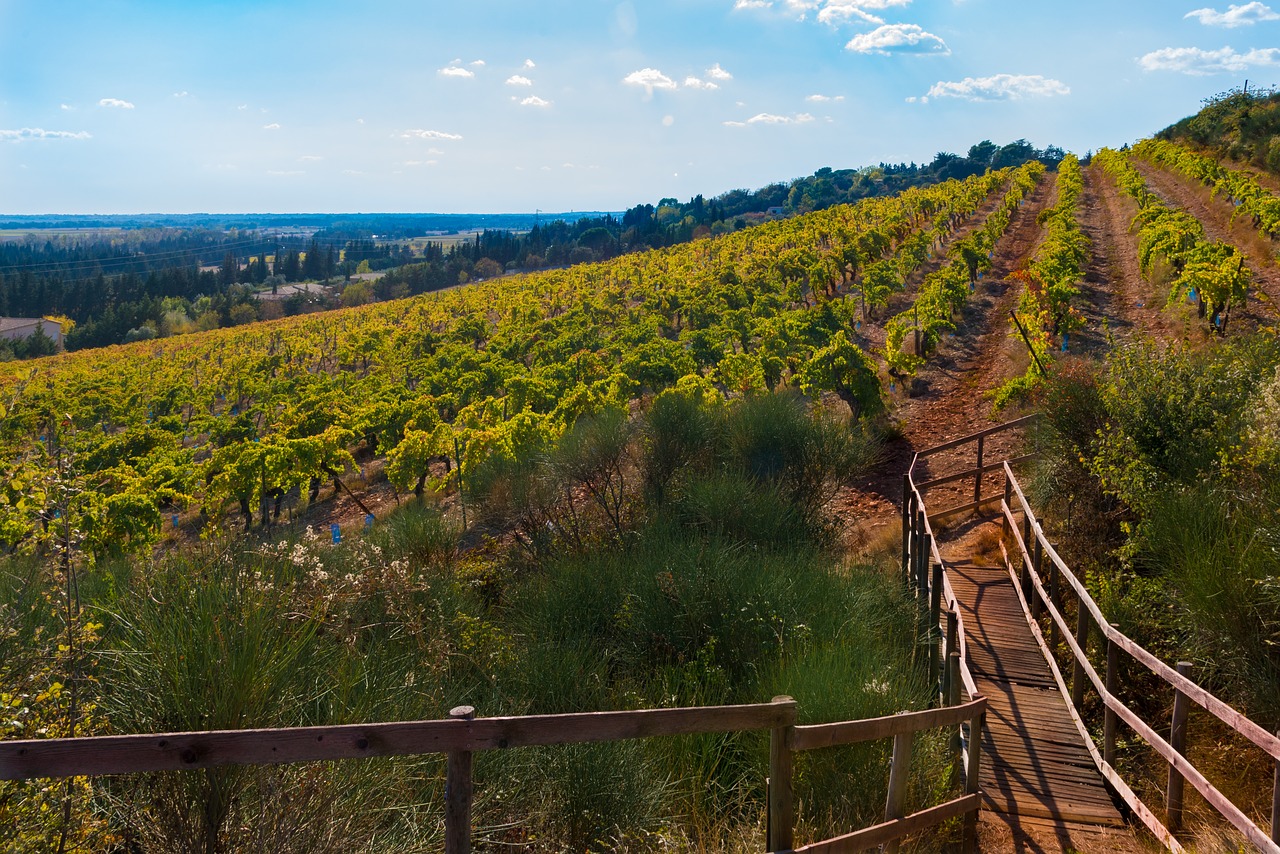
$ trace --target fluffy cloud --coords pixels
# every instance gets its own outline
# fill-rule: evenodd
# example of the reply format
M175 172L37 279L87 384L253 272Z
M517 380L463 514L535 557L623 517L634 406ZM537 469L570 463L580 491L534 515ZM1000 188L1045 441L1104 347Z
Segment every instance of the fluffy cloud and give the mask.
M672 79L656 69L646 67L640 70L635 71L623 78L622 82L626 85L636 86L645 89L646 95L651 96L655 89L674 90L678 88L678 84Z
M533 85L533 81L529 78L521 75L513 75L505 81L506 85L519 86L523 86L527 87Z
M739 128L760 124L773 125L804 124L814 121L814 117L807 113L800 113L793 116L788 116L766 113L760 113L743 122L737 121L723 121L724 126Z
M980 78L967 77L960 81L940 81L930 88L926 98L950 97L973 101L992 101L1017 100L1029 97L1046 97L1070 94L1070 88L1060 81L1038 75L1020 75L999 74L988 77Z
M846 49L861 53L875 53L887 55L894 53L936 53L947 55L951 52L942 39L914 24L893 24L881 26L869 33L857 35L846 44Z
M683 85L687 88L709 90L715 90L720 88L718 84L709 81L705 81L695 76L687 76Z
M52 131L39 128L22 128L10 130L0 129L0 140L18 142L30 140L67 139L88 139L92 136L87 132Z
M733 79L733 75L721 67L720 63L717 63L705 71L706 75L713 80L728 81Z
M1183 18L1197 18L1201 24L1208 26L1217 26L1229 28L1250 25L1264 21L1280 20L1280 15L1264 4L1256 1L1241 5L1229 5L1227 12L1219 12L1211 7L1194 10L1186 14Z
M839 102L844 100L845 96L841 95L833 96L829 96L815 93L806 97L804 100L815 103L821 103L833 101Z
M880 25L885 23L884 19L872 14L857 6L846 4L832 4L822 9L818 14L818 21L833 26L837 26L848 23L853 20L858 20L865 23Z
M535 95L527 97L520 101L521 106L546 107L550 106L552 102L544 99Z
M263 126L263 130L279 130L282 126L278 123L273 122Z
M115 98L103 98L98 103L99 106L105 107L131 110L136 107L133 103L123 100Z
M437 70L438 75L444 77L460 78L464 79L468 78L472 78L476 75L471 70L458 66L447 66Z
M456 141L464 138L460 135L434 130L411 129L403 132L398 135L401 138L414 138L428 140L445 140Z
M523 68L528 69L532 69L536 67L536 63L531 59L526 59L523 65Z
M1240 53L1229 47L1208 51L1197 48L1177 48L1169 47L1148 53L1138 60L1140 66L1147 71L1173 71L1198 76L1222 73L1240 73L1255 67L1272 67L1280 64L1280 48L1252 49L1245 53Z

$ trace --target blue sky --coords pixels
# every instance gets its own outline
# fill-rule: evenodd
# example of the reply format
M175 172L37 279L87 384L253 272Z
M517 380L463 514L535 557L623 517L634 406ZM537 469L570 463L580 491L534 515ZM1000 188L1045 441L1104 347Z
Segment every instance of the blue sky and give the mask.
M1071 4L1023 0L475 0L469 2L282 0L0 0L0 214L47 213L614 210L672 195L681 199L806 175L823 166L853 167L885 161L928 161L939 150L962 152L979 139L1056 144L1078 152L1139 139L1197 110L1201 99L1242 83L1269 85L1280 80L1280 7L1257 2L1201 6L1202 0L1078 0Z

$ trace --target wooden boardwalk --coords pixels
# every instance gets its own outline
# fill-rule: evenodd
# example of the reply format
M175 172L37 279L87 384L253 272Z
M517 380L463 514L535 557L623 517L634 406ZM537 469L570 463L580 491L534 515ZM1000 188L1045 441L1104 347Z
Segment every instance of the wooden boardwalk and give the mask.
M979 567L970 562L947 562L948 577L959 603L967 632L968 662L979 691L989 699L981 772L984 808L1008 815L1090 825L1119 827L1125 824L1070 714L1026 618L1010 576L1004 567Z

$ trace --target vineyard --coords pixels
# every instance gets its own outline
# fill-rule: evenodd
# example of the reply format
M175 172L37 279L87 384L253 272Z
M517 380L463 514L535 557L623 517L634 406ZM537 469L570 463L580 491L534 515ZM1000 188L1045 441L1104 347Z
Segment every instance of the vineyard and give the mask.
M408 299L0 366L0 590L0 737L15 738L425 719L465 700L490 715L758 702L784 692L822 720L886 714L930 703L911 611L879 563L896 530L902 474L914 451L986 429L1010 412L1045 412L1032 502L1074 522L1056 545L1125 633L1167 658L1194 656L1214 688L1274 730L1280 719L1275 509L1280 508L1280 345L1276 338L1280 198L1257 174L1206 149L1154 138L1128 148L989 172L600 263L505 277ZM271 773L160 774L53 786L0 782L0 838L20 852L68 842L104 849L436 850L440 829L419 815L443 793L442 771L428 760L385 759L342 772L327 763ZM763 793L747 772L763 748L754 742L702 735L647 748L626 743L489 761L475 824L486 845L534 850L731 850L760 845ZM799 835L816 839L872 819L884 805L884 788L849 786L848 767L877 780L891 759L883 747L864 746L803 768ZM911 803L935 802L953 788L943 737L923 741L909 787ZM1247 796L1272 770L1260 762L1237 769L1238 799L1257 815L1266 807ZM1140 751L1122 744L1123 767L1145 781L1158 773ZM1002 433L987 452L1018 457L1017 437Z

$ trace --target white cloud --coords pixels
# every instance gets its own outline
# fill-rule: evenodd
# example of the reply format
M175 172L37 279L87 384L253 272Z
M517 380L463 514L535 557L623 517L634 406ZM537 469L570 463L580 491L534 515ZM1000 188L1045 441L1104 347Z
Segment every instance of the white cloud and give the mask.
M519 102L523 106L530 106L542 108L550 106L552 102L544 99L535 95L536 96L530 96Z
M133 103L123 100L115 98L103 98L98 102L98 106L131 110L136 107Z
M733 80L733 75L721 67L720 63L716 63L705 72L708 77L714 80L725 81Z
M626 85L636 86L645 89L647 96L652 96L654 89L673 90L678 89L678 84L672 79L656 69L646 67L640 70L635 71L623 78L622 82Z
M517 86L530 86L534 85L532 80L530 78L520 75L513 75L504 82L508 85Z
M1222 73L1239 73L1254 67L1267 67L1280 65L1280 48L1252 49L1242 54L1229 47L1208 51L1197 48L1179 48L1167 47L1149 53L1137 60L1145 71L1173 71L1196 76L1201 76Z
M960 81L939 81L927 93L928 98L951 97L972 101L1018 100L1028 97L1046 97L1068 95L1070 88L1060 81L1038 75L1020 75L998 74L989 77L979 78L967 77Z
M829 96L815 93L810 95L805 98L806 101L815 103L838 102L845 100L845 95Z
M523 65L523 68L528 69L532 69L536 67L536 63L531 59L526 59Z
M367 174L364 171L351 169L344 169L343 174L350 175L354 175L358 176Z
M22 128L10 130L0 129L0 140L18 142L30 140L67 139L88 139L92 136L87 132L52 131L39 128Z
M172 97L177 98L185 98L189 96L189 92L185 90L173 93Z
M487 63L482 59L478 59L471 62L470 65L474 67L484 67Z
M475 74L468 69L457 66L447 66L437 70L438 75L444 77L450 77L466 79L467 78L474 78Z
M820 22L833 26L849 23L853 18L869 24L881 25L885 23L884 19L874 15L854 4L837 4L833 3L820 10L817 17Z
M404 131L399 134L400 138L410 138L444 140L458 141L463 138L461 135L434 130L411 129Z
M306 174L304 170L267 170L266 174L273 176L297 176Z
M321 161L324 159L322 156L314 155L302 155L297 158L299 162L316 162Z
M63 102L60 106L61 110L68 111L73 110L73 107Z
M846 49L861 53L875 53L887 55L893 53L934 53L949 55L950 51L942 39L914 24L893 24L881 26L869 33L857 35L846 44Z
M433 166L438 165L438 160L433 159L424 161L415 160L405 161L402 165L411 167L428 166Z
M273 122L263 126L263 130L279 130L282 126L278 123Z
M1220 12L1212 8L1197 9L1187 13L1183 18L1197 18L1202 25L1231 28L1255 24L1259 22L1280 20L1280 15L1264 4L1256 1L1241 5L1229 5L1227 12Z
M715 90L720 88L718 84L692 76L687 76L683 84L686 88L706 90Z
M782 0L781 5L771 0L735 0L734 10L756 10L769 9L779 5L786 11L800 20L805 20L810 12L817 10L817 19L822 22L834 26L856 19L869 23L882 24L883 20L871 14L866 10L883 10L889 8L909 5L912 0Z
M661 122L664 127L672 127L675 123L675 116L668 114L663 117Z
M798 124L804 124L814 121L814 117L807 113L799 113L793 116L788 116L766 113L760 113L743 122L737 121L726 121L722 123L726 126L739 128L757 124L775 125Z

